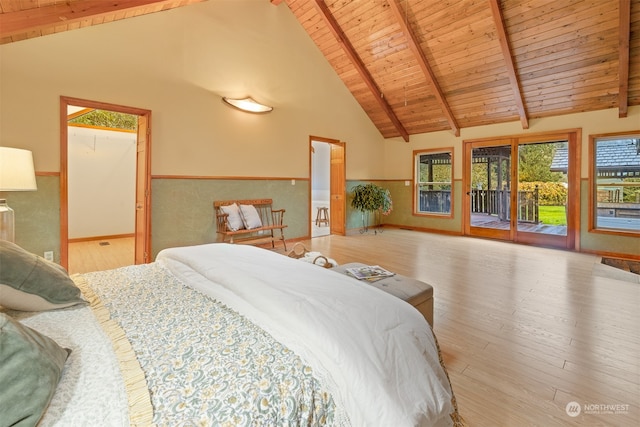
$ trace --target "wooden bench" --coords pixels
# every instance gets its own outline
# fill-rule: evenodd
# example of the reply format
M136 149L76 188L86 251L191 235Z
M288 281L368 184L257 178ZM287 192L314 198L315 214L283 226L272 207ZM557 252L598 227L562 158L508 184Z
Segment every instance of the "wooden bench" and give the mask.
M286 252L286 243L283 229L287 227L283 222L285 209L280 209L276 210L272 209L272 199L252 199L248 200L236 200L214 201L213 206L214 206L216 221L216 231L221 238L221 242L236 243L241 243L257 245L268 243L274 248L276 240L281 240ZM242 205L250 205L254 207L260 219L260 226L248 229L244 227L234 230L230 223L229 214L224 212L222 208L233 205L234 203L239 207ZM239 212L244 223L247 223L242 216L242 212ZM279 233L274 232L279 229Z

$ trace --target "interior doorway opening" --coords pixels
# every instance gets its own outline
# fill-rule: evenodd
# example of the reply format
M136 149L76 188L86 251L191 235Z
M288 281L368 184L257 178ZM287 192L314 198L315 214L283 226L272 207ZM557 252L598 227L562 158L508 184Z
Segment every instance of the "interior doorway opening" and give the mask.
M330 235L330 223L331 219L329 214L330 206L330 158L331 152L329 143L311 140L312 149L311 198L310 220L311 222L311 238Z
M319 137L310 136L309 143L310 190L309 195L309 235L313 238L332 234L345 235L345 194L346 190L345 171L345 143L338 140Z
M73 98L60 97L60 264L69 269L69 241L84 242L94 240L97 245L111 239L124 239L133 240L130 263L140 264L149 261L150 243L150 111L142 109ZM112 117L106 121L128 120L134 124L117 126L100 123L100 116ZM89 120L78 120L78 118L92 116ZM123 133L131 134L124 138ZM95 269L104 269L102 265ZM122 132L127 127L129 132ZM106 229L103 223L108 223Z
M98 270L111 269L133 264L134 258L136 149L137 143L138 116L130 114L72 105L68 105L67 144L67 189L69 260L68 269L70 273L83 273Z

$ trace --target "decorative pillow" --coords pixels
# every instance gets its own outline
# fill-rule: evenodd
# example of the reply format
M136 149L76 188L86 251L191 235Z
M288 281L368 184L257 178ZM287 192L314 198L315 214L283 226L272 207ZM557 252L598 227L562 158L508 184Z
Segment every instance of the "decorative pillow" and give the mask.
M43 415L53 396L61 376L64 365L71 351L60 347L55 341L20 323L3 313L0 313L0 385L0 414L2 414L2 425L17 426L35 426Z
M4 240L0 240L0 305L10 309L26 311L40 311L68 307L73 305L87 303L82 297L81 293L64 268L26 251L17 245Z
M237 204L233 202L233 204L225 206L221 206L220 209L224 212L222 213L228 214L227 221L227 227L232 231L236 231L244 228L244 224L240 214L240 211Z
M257 228L262 227L262 222L259 214L256 209L253 205L240 205L240 210L242 214L242 218L246 229L253 229Z

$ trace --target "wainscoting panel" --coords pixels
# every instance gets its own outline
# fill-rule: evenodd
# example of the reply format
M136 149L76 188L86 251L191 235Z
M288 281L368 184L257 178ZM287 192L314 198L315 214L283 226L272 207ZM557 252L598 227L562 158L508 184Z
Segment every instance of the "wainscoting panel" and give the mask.
M216 237L213 204L214 200L269 198L273 199L273 209L286 209L284 221L288 226L285 230L286 240L307 236L310 215L308 211L309 187L307 180L295 180L295 186L290 179L192 179L154 178L152 184L152 260L162 248L192 245L216 242Z
M15 220L15 243L32 253L43 256L45 251L54 251L54 261L60 262L60 184L59 175L36 175L37 191L0 192L0 198L6 199L9 206L14 210Z

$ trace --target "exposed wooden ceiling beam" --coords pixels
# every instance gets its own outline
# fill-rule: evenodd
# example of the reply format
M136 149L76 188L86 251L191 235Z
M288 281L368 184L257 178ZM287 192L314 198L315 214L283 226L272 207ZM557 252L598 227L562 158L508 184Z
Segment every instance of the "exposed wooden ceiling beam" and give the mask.
M619 85L618 101L619 109L619 118L627 117L628 111L628 96L630 57L630 24L631 4L631 0L619 0L619 7L619 73L618 71Z
M406 35L408 44L410 49L414 55L427 80L431 86L436 99L448 121L450 127L456 136L460 136L460 130L456 120L441 89L433 72L423 51L420 47L415 35L404 18L403 14L396 0L388 0L389 4L403 33Z
M345 53L353 64L368 87L395 127L398 132L407 143L410 136L384 97L382 92L377 85L361 59L333 16L323 0L315 0L315 4L317 9L334 36L341 45Z
M99 17L117 12L125 12L148 6L172 5L176 0L114 0L110 1L98 0L86 0L81 1L57 3L47 6L0 14L0 38L6 38L21 34L42 30L59 24L70 25L91 18ZM194 0L191 2L197 2L203 0Z
M489 0L493 16L494 23L497 31L498 38L504 59L506 64L507 72L517 108L519 114L523 129L528 129L529 127L528 119L526 109L523 100L520 83L516 73L513 59L500 7L499 0Z

